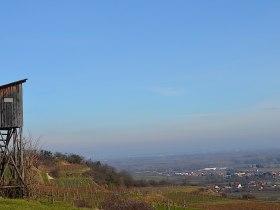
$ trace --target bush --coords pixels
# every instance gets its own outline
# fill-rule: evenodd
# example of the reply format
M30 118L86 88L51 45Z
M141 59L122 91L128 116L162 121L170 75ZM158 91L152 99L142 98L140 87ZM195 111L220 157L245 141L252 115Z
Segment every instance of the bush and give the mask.
M55 178L57 178L61 177L61 171L57 168L56 168L50 172L50 175Z
M244 194L242 195L242 199L247 199L247 200L251 199L255 199L255 196L249 193Z
M67 160L69 163L80 164L84 162L84 157L76 154L70 154L67 156Z

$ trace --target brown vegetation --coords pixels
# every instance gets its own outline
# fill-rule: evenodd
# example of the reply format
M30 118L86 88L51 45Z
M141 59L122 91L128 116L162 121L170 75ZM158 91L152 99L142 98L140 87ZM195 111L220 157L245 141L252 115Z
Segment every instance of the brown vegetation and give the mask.
M153 208L148 204L142 201L137 201L129 199L124 199L118 196L108 196L105 198L104 207L103 205L104 210L153 210Z
M209 204L190 205L189 207L197 208L207 210L279 210L280 208L280 204L278 203L267 202L257 201L244 201L234 200L232 201L225 202L223 203L211 204L207 203Z
M70 154L52 153L48 151L38 151L32 147L26 150L26 164L29 170L26 178L29 186L30 194L34 198L38 197L42 198L46 198L52 203L58 201L71 202L75 207L90 208L95 207L100 209L109 210L149 210L154 209L153 206L169 206L174 206L203 209L216 210L229 210L242 209L247 210L251 209L262 210L273 210L280 209L280 204L276 203L265 202L246 200L254 198L249 194L243 194L243 200L232 200L224 197L204 188L198 187L173 187L163 182L134 180L128 172L124 171L118 171L114 168L98 161L94 162L90 160L86 160L81 156L74 154ZM44 184L38 177L44 172L47 172L56 178ZM164 185L166 187L159 187Z

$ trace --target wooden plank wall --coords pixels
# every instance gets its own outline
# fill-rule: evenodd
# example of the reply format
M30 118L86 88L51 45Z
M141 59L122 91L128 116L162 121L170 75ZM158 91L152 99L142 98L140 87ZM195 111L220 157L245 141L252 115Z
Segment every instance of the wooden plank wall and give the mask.
M17 84L10 86L0 89L0 129L11 128L18 128L23 126L23 120L22 91L22 84ZM13 98L13 102L4 102L4 98Z

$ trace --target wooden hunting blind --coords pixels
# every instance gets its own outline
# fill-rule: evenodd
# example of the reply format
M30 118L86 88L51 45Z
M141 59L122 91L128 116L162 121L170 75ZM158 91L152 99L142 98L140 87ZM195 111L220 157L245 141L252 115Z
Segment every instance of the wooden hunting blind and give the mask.
M26 82L27 79L26 79L0 86L0 189L7 195L11 197L22 197L25 190L24 175L24 168L23 145L22 138L23 116L23 103L22 84Z

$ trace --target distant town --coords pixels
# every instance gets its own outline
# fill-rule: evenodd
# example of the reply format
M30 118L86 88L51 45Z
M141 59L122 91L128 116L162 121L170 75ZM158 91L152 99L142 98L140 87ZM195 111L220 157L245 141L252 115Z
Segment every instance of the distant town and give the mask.
M280 158L279 160L280 154L277 150L271 153L264 151L259 154L257 153L246 154L248 153L233 154L219 154L214 157L210 157L208 154L201 155L199 161L197 160L197 156L179 156L160 158L148 161L148 159L137 159L124 162L129 165L135 161L138 163L136 168L130 168L136 178L150 180L162 180L170 182L177 185L192 185L205 187L226 197L255 197L261 199L279 201L280 189Z

